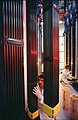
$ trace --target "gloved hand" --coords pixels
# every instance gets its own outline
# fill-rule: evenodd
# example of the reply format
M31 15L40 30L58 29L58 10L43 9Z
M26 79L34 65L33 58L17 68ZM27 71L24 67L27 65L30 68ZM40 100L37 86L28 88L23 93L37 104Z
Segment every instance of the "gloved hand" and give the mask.
M33 88L33 94L35 94L41 101L42 97L42 96L39 88L37 87L39 86L37 86Z
M69 71L70 74L73 72Z

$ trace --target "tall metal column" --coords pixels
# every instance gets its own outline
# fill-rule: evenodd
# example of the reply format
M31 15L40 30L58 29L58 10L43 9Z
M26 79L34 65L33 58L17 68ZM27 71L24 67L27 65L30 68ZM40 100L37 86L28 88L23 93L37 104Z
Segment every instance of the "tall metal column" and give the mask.
M75 76L75 52L76 46L76 42L75 31L76 33L75 26L76 28L75 23L75 19L73 17L74 22L73 20L73 24L71 30L72 28L71 35L71 58L72 70L72 76L76 77Z
M69 35L69 64L70 68L69 68L71 71L71 26L70 24Z
M71 69L71 26L70 24L68 31L66 33L66 64L70 65L69 66L70 71Z
M31 1L33 0L28 0L26 1L27 5L26 3L27 7L26 5L27 11L27 93L28 103L28 107L29 109L28 114L31 119L35 119L31 117L34 117L34 113L37 113L35 117L39 116L38 115L38 100L36 96L32 93L34 86L36 86L38 81L37 78L38 80L38 57L37 52L38 54L37 50L38 52L38 44L37 46L38 42L37 27L37 0Z
M75 66L75 76L77 80L78 78L78 1L76 1L76 7L77 9L76 18L77 16L76 21L76 49L75 53L76 53Z
M43 28L44 36L44 98L43 111L51 117L54 117L54 115L47 112L50 111L48 110L48 105L51 109L50 110L54 110L51 108L53 108L58 105L59 108L58 102L59 104L59 17L57 11L58 7L58 3L60 2L56 1L48 0L49 1L44 0L43 5L43 16L44 24ZM55 9L54 7L56 4L57 8ZM47 107L47 108L45 111L44 106Z
M77 80L78 78L78 17L76 20L76 48L75 52L76 56L75 63L75 76Z
M23 38L22 36L23 32L22 27L23 29L23 20L22 13L23 15L22 8L22 1L11 1L5 0L7 1L1 0L0 3L0 21L1 25L0 34L0 119L3 120L7 119L10 120L14 120L19 119L23 116L25 111L24 106L24 83L23 64ZM21 22L21 28L19 24L19 23ZM17 11L17 7L18 5L18 9ZM20 15L20 20L19 18Z
M3 22L3 17L2 10L3 4L2 0L0 2L0 24L1 22L0 29L0 119L3 119L4 120L4 114L6 116L4 113L5 110L4 110L6 107L5 103L6 104L5 98L6 100L6 94L5 90L6 90L4 83L4 72L3 68L4 66L3 61L4 63L3 55L4 57L3 50L3 43L4 35Z
M66 33L66 64L69 64L69 48L68 35L68 30Z

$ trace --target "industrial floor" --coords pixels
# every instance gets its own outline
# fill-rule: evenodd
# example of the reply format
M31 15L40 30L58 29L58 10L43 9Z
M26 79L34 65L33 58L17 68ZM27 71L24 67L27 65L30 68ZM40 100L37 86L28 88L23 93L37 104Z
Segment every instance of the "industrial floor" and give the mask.
M59 88L60 86L59 93L59 98L61 106L61 109L59 113L56 118L56 120L70 120L70 109L68 110L63 109L62 106L62 98L61 97L62 93L62 89L66 86L63 86L60 82L59 84ZM78 96L78 93L69 83L68 88L70 88L70 94L77 94Z

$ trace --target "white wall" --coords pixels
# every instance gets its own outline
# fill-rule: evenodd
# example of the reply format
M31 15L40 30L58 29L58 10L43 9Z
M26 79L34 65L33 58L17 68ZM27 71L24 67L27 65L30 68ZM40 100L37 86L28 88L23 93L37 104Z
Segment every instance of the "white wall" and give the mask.
M61 24L59 21L59 71L61 72L64 68L64 60L65 62L64 57L64 35L63 37L64 29L64 23L62 22Z

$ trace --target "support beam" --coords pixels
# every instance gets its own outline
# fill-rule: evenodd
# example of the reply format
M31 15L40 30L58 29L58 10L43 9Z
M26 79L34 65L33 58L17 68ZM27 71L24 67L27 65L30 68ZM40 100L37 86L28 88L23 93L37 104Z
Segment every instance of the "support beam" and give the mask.
M76 28L75 23L74 17L73 19L74 21L72 27L71 36L72 34L71 45L71 58L72 70L72 76L75 77L75 50L76 44L76 40L75 31L76 33L75 26Z
M44 24L43 28L44 36L44 104L46 104L42 106L47 106L52 109L59 103L59 17L57 12L52 5L55 4L58 6L59 1L58 3L58 1L47 0L49 1L44 0L43 5L43 16ZM48 9L46 9L47 7L48 5ZM58 112L60 110L59 108ZM52 117L54 116L49 116ZM48 112L48 109L47 110Z
M68 56L69 53L69 49L68 51L69 47L68 36L68 32L66 32L66 64L69 64L69 54Z
M70 66L69 70L71 70L71 26L70 24L69 34L68 32L69 38L68 36L69 42L69 68Z
M38 117L38 100L36 96L32 93L33 89L37 84L38 80L37 81L38 75L38 54L37 56L38 50L38 41L37 26L37 0L31 1L33 0L27 0L26 3L27 13L26 17L27 15L27 94L28 102L28 106L29 112L28 110L28 115L30 118L31 119L36 119L34 118Z

